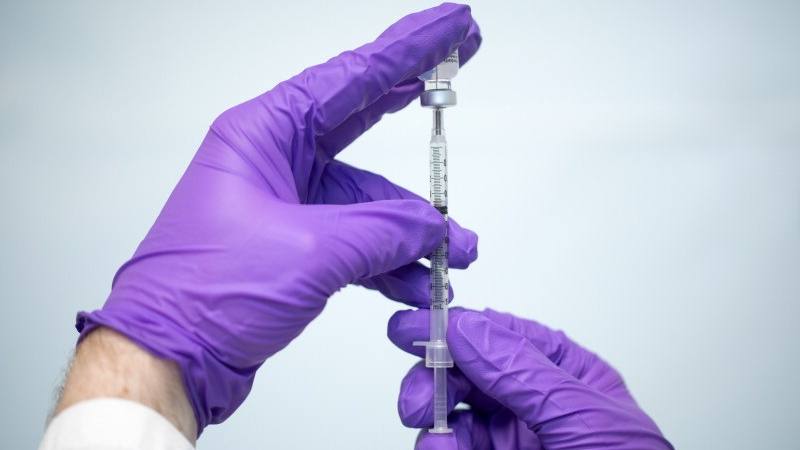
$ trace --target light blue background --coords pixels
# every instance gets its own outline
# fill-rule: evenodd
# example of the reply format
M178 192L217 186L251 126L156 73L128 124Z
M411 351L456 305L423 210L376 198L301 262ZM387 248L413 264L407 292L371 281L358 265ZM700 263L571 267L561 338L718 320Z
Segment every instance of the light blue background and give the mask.
M452 274L458 304L511 311L561 328L619 368L638 400L678 448L788 448L797 446L800 356L800 56L800 3L789 1L678 1L475 1L472 9L486 36L482 50L455 80L461 104L448 114L452 214L480 234L480 259L468 272ZM0 8L0 252L1 331L0 440L4 448L34 448L75 340L74 313L102 305L114 272L142 239L216 114L259 93L304 68L371 39L403 14L428 6L427 1L338 2L4 2ZM265 364L245 405L225 424L207 429L198 448L411 448L416 431L403 428L394 411L399 380L415 359L394 349L385 337L385 320L400 306L354 286L334 296L322 316L292 345ZM414 104L375 127L343 155L347 161L380 173L420 193L426 193L429 114Z

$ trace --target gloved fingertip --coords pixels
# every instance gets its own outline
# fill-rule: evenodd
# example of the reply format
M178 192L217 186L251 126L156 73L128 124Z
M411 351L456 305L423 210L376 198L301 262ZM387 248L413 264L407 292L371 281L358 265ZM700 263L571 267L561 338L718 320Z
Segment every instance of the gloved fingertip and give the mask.
M393 343L397 344L396 340L395 340L398 335L398 331L400 323L404 314L412 310L401 310L392 314L387 323L387 336Z
M490 321L481 312L469 310L464 310L458 317L456 321L456 328L460 331L462 331L473 328L477 325L484 324Z
M387 323L387 335L394 343L394 337L397 336L398 331L397 331L401 321L404 315L413 310L400 310L392 314Z
M420 360L407 374L403 379L401 383L401 387L397 406L398 410L398 414L403 425L410 428L418 428L430 426L432 425L433 414L431 409L432 381L432 374L424 366L424 362Z
M427 340L429 331L429 324L428 320L429 316L428 310L421 309L419 310L405 310L394 313L387 323L387 335L391 342L401 349L409 353L420 356L424 356L424 348L412 345L414 341L422 341Z
M477 233L467 229L466 232L467 239L465 248L469 263L473 262L477 259L478 255L478 237Z
M450 256L449 265L454 268L461 269L465 269L478 258L478 236L474 231L461 227L456 221L449 221L448 234L450 245Z
M447 337L451 350L452 354L461 356L464 360L471 361L481 357L481 355L489 353L495 343L492 337L494 333L494 327L500 327L480 313L468 310L465 310L456 317L452 326L448 327Z
M466 39L464 41L459 47L459 60L462 67L476 54L482 43L483 39L480 33L480 29L477 23L473 20L468 30Z
M482 314L489 319L499 324L508 328L511 328L513 322L516 317L511 314L499 311L489 307L483 309Z

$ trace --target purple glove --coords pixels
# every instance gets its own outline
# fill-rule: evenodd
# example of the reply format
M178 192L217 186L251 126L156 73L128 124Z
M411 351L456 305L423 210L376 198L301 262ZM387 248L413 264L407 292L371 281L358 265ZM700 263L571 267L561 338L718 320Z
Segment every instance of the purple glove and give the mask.
M77 327L83 336L100 325L113 328L159 356L179 363L200 431L209 423L220 423L239 406L249 392L257 369L266 359L289 344L323 309L329 296L349 283L357 283L409 304L428 304L428 270L416 261L433 251L446 232L441 215L426 201L379 176L336 161L333 157L386 114L399 110L416 98L424 86L415 78L458 48L462 62L475 54L482 38L467 6L446 4L401 19L372 42L307 70L258 97L226 111L214 121L199 150L134 256L117 271L109 298L101 310L78 314ZM477 256L477 235L450 221L451 266L465 269Z
M670 443L664 438L656 425L637 405L617 372L597 356L574 343L561 332L555 332L538 323L488 309L482 313L454 307L450 312L447 339L456 367L448 373L448 403L450 410L461 401L469 404L471 409L451 412L449 422L454 434L439 435L420 432L416 449L638 449L672 449ZM401 421L408 427L426 428L432 425L432 372L421 363L413 366L402 382L398 406ZM425 310L397 312L389 321L388 336L402 350L421 356L424 351L411 342L428 339L429 312Z

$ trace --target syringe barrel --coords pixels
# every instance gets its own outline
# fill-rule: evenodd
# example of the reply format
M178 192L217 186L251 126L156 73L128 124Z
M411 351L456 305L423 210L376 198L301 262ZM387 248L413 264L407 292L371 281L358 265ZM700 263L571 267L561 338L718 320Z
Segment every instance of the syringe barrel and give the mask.
M448 256L449 238L445 226L445 235L441 243L430 256L430 339L426 347L426 365L433 368L452 367L452 360L446 345L447 313L449 293ZM430 143L430 202L443 216L446 224L448 220L447 202L447 145L444 133L443 120L443 110L437 107L433 111L433 124Z

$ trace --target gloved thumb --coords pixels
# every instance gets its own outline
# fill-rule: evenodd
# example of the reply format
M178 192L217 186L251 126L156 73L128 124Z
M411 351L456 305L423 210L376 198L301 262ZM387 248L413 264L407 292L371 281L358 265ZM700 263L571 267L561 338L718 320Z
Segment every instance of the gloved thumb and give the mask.
M397 199L341 205L314 205L324 228L321 232L320 245L325 253L324 259L342 285L380 274L414 262L430 254L444 239L446 228L442 215L425 201L413 199Z

